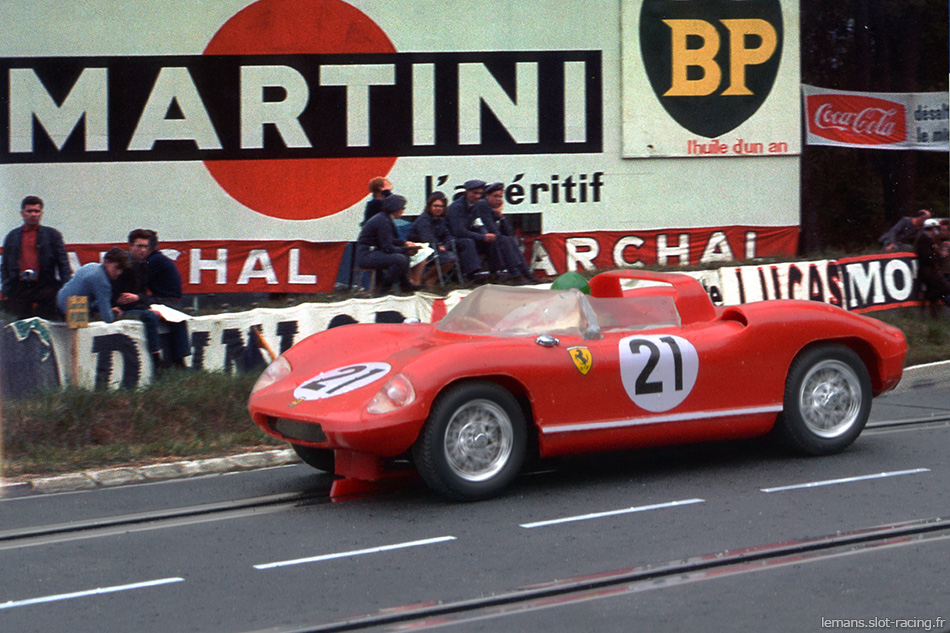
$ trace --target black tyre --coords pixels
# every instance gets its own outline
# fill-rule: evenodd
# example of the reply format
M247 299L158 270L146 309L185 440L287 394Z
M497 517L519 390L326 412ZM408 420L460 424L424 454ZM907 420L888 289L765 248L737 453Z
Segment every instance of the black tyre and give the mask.
M294 444L290 445L303 462L316 469L332 474L334 473L335 466L334 451L330 449L322 449Z
M461 384L451 388L439 396L419 437L413 447L413 458L420 475L433 491L447 499L468 501L486 498L497 494L506 487L518 473L524 459L526 440L526 432L524 416L517 402L510 392L494 383L480 381Z
M836 345L828 345L805 350L792 362L786 382L783 414L777 423L776 432L784 443L795 450L810 455L825 455L840 452L854 442L867 422L871 408L872 390L869 374L862 360L849 348Z

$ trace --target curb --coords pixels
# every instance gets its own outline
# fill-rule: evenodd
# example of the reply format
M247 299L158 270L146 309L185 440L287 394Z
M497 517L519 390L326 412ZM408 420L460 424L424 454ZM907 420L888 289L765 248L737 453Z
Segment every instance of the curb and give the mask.
M28 481L8 483L0 482L0 498L38 494L50 494L119 486L127 484L151 482L281 466L300 462L299 458L291 448L274 450L198 460L187 460L138 466L91 470L55 476L36 478Z

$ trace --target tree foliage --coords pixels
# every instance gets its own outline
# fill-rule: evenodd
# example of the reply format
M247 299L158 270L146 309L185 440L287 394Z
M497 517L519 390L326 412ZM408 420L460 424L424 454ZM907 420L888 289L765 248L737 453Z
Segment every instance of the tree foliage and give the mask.
M864 92L932 92L948 90L948 3L944 0L800 0L802 82L819 87ZM869 247L896 219L919 208L931 208L936 215L947 217L950 198L948 156L942 152L902 151L842 148L804 145L802 160L802 250L808 252L824 248L851 249Z

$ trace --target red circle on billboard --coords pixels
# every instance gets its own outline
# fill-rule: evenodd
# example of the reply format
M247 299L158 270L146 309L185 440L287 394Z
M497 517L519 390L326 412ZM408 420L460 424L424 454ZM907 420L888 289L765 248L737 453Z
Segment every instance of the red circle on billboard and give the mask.
M204 164L218 184L238 202L264 215L289 220L308 220L332 215L355 204L367 195L367 183L372 177L388 174L397 157L367 157L362 158L277 159L261 160L207 160ZM257 55L359 53L395 53L395 47L381 28L362 12L340 0L258 0L231 17L217 32L203 52L207 55Z

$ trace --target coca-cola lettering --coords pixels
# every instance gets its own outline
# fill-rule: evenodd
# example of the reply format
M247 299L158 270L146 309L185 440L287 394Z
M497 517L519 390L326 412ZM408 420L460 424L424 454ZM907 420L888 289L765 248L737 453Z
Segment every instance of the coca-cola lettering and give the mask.
M867 134L885 136L892 136L896 125L893 119L897 113L897 108L886 110L879 108L866 108L858 112L849 112L835 111L831 104L826 103L817 110L815 116L815 126L823 129L832 128L842 130L850 129L854 132L861 134Z
M836 142L858 145L878 145L899 143L905 140L907 127L905 107L900 103L863 95L845 94L821 94L808 96L809 126L810 133Z

